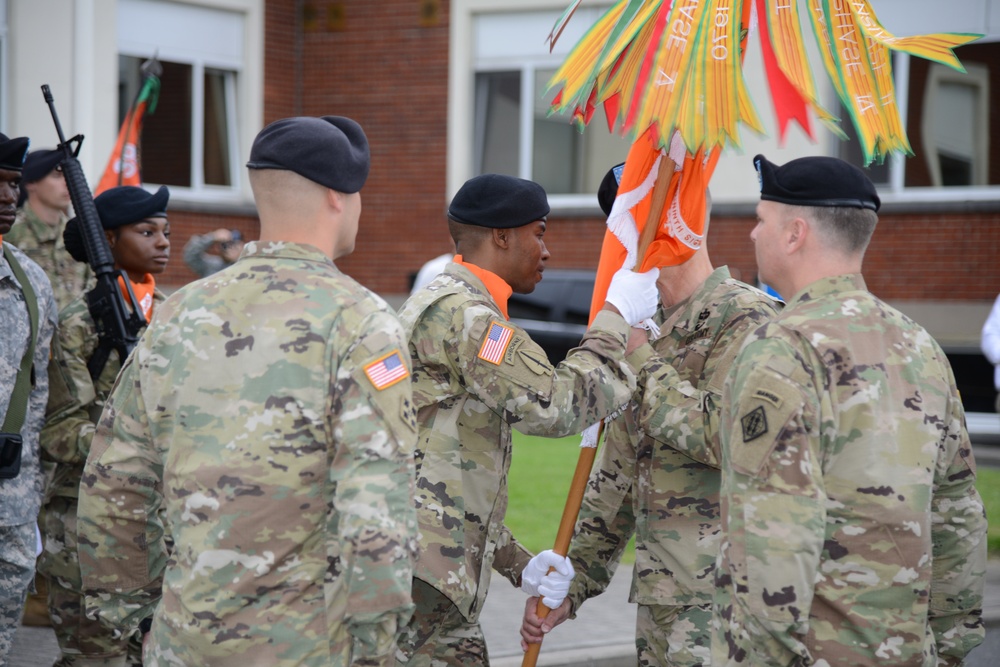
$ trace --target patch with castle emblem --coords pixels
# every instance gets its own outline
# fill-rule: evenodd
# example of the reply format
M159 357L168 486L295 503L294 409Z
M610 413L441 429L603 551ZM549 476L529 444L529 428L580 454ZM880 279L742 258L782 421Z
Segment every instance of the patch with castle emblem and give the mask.
M749 442L767 433L768 429L766 414L762 405L745 414L741 419L741 423L744 443Z

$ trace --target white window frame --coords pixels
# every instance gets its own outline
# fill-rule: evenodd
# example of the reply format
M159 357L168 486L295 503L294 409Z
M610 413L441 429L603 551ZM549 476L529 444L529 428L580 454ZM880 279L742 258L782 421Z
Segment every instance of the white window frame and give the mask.
M937 145L932 130L936 120L931 102L933 98L939 95L941 86L945 84L955 84L969 86L977 91L977 99L974 126L971 130L974 137L989 137L989 97L990 93L988 68L978 63L967 64L965 74L936 63L931 63L923 101L924 111L922 127L920 128L924 150L927 157L937 154ZM988 187L987 183L989 170L989 142L973 139L972 172L973 187ZM941 187L941 170L937 160L929 159L928 164L932 181L936 187Z
M475 79L478 72L521 71L521 94L519 152L519 174L530 174L532 169L534 130L534 79L538 70L559 68L568 50L576 43L576 37L565 34L559 40L555 53L550 54L543 39L533 43L523 56L476 57L474 41L477 15L493 13L543 13L551 16L550 26L569 3L563 0L467 0L452 4L450 32L447 187L449 200L464 182L474 174L475 140ZM596 208L594 194L553 194L548 197L552 210L571 211L575 210L586 211ZM569 24L571 30L581 33L590 27L587 22L580 21L579 10ZM606 8L614 4L609 0L583 0L581 8L597 7Z
M452 4L450 31L447 186L449 199L474 172L474 154L475 76L477 72L521 69L522 73L521 146L519 159L523 173L531 173L532 106L524 95L533 95L528 77L523 75L527 68L556 67L562 62L562 54L544 58L507 58L495 63L475 56L475 20L478 15L503 12L553 12L553 21L569 4L568 0L465 0ZM904 157L893 154L889 159L889 184L879 186L883 203L941 203L996 200L1000 195L1000 186L934 187L904 187ZM908 112L910 55L896 52L894 60L897 101L904 123ZM549 199L553 210L569 214L579 211L591 212L596 208L592 194L579 195L552 195ZM817 144L811 145L809 153L820 151L836 156L838 142L823 136L827 132L816 123ZM580 7L608 7L609 0L584 0ZM557 45L566 51L574 45L575 39L564 34ZM777 134L771 133L768 150L772 152L777 144ZM581 27L579 14L570 21L570 26ZM766 116L766 107L761 103L757 110ZM919 132L919 128L908 128L908 133ZM983 26L983 32L990 32L990 26ZM983 40L995 39L998 35L991 35Z
M144 59L156 54L161 60L192 66L191 128L191 187L170 185L172 199L183 201L239 204L249 200L249 189L241 154L248 155L251 143L262 122L263 54L263 0L202 0L192 3L164 2L160 0L118 0L118 53ZM226 72L225 85L230 175L231 186L204 184L204 75L207 68ZM184 24L189 29L163 33L163 26L171 24L175 27L179 16L200 17L202 21L189 21ZM225 32L206 39L197 32L211 24ZM133 27L140 21L148 30L138 31ZM237 108L243 111L237 119ZM171 91L160 91L165 96Z

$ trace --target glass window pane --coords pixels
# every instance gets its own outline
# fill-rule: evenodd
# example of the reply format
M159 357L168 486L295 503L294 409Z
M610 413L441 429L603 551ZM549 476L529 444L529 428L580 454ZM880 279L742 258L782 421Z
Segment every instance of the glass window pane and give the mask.
M890 181L889 168L891 159L887 158L881 165L874 161L865 167L862 149L856 130L847 109L840 104L839 109L841 121L840 126L847 136L847 141L839 141L839 157L844 160L864 169L869 178L877 185L888 185ZM828 131L814 117L813 124L814 137Z
M485 72L476 74L475 131L475 158L476 174L497 173L518 176L520 137L520 71L508 72Z
M535 78L534 135L532 178L542 184L549 194L594 194L610 167L624 161L631 141L609 131L603 105L599 104L591 120L581 134L571 122L572 111L549 115L550 106L557 90L545 90L555 70L537 70Z
M192 187L191 168L192 124L191 118L192 98L192 65L161 61L162 68L160 96L154 113L144 117L139 153L143 182ZM119 122L124 119L139 89L140 80L139 69L143 59L128 56L119 56Z
M917 58L910 58L908 133L915 156L906 160L905 186L910 187L994 186L1000 184L1000 164L990 160L989 148L1000 138L1000 114L991 111L1000 105L1000 87L991 84L1000 56L1000 42L975 42L955 49L955 53L967 71L963 73Z
M231 130L229 126L228 103L226 94L228 73L223 71L206 69L204 77L204 127L203 150L203 170L205 184L212 185L228 186L232 185L230 158L230 142Z

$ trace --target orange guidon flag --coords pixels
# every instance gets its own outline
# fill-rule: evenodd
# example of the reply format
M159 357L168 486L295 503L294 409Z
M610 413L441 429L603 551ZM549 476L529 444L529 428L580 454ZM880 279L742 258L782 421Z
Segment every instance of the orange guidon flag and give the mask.
M142 185L139 145L142 126L145 116L155 111L160 91L160 81L156 75L147 75L134 102L122 124L113 150L101 179L94 191L95 196L110 188L125 185L138 186Z
M688 153L678 132L673 135L669 153L656 147L657 128L653 127L634 142L626 159L617 195L610 215L599 261L591 307L591 322L604 304L611 277L620 267L645 271L655 267L677 265L686 261L702 246L707 204L705 192L721 152L717 147L706 153L704 148L694 154ZM649 222L654 188L660 168L672 170L663 211L658 221ZM638 257L638 239L646 224L658 224L658 230L644 257Z

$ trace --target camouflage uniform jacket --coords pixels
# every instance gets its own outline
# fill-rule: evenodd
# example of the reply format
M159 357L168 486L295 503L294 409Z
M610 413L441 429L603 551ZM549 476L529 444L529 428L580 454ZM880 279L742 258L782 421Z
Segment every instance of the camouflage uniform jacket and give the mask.
M43 424L48 390L47 369L51 341L57 320L57 311L49 280L42 268L4 240L3 245L10 247L30 282L36 296L39 318L33 364L34 385L29 394L26 415L20 433L22 437L21 466L19 474L11 479L0 479L0 526L7 527L33 523L38 516L44 488L44 479L40 468L39 435ZM0 310L3 320L4 331L0 339L0 425L6 416L17 374L28 345L30 327L28 312L21 287L4 255L0 252Z
M714 665L957 665L984 636L981 613L986 551L986 524L982 503L975 486L976 470L960 400L946 355L924 329L868 292L860 274L818 279L794 297L780 315L748 336L725 386L722 423L723 473L722 488L723 544L721 549L712 647Z
M554 368L543 351L520 327L506 321L482 282L464 267L451 263L440 276L405 302L399 314L408 335L410 353L414 361L414 401L418 410L417 507L421 536L421 552L415 575L447 596L470 622L475 622L486 598L492 567L517 586L530 556L503 523L507 505L507 478L512 456L511 431L555 437L578 433L625 403L635 389L635 374L623 358L628 332L627 323L616 314L599 313L580 346ZM510 339L497 364L481 358L485 342L495 325L509 328Z
M86 296L81 294L60 312L58 330L53 340L52 355L49 366L49 396L46 421L40 437L43 459L58 463L46 494L47 498L58 496L76 498L83 469L100 414L121 367L117 352L110 355L101 374L96 381L92 380L87 365L97 348L98 338L96 327L88 308ZM156 289L153 296L155 304L161 303L166 297Z
M80 558L89 613L129 633L145 618L153 617L146 664L225 665L389 665L394 661L395 635L413 611L410 594L417 530L413 501L415 422L405 342L399 322L385 302L340 272L329 258L311 246L277 242L247 243L239 261L217 274L184 287L162 303L121 372L98 424L80 488L79 519ZM166 529L175 545L167 561L163 539Z
M88 264L75 261L67 251L62 237L68 219L64 216L60 216L59 224L53 226L41 221L32 209L29 202L25 202L23 206L18 210L15 223L4 239L19 248L39 265L49 277L59 311L66 306L92 285L92 273Z
M719 471L674 449L694 450L699 459L718 451L718 422L723 382L744 336L776 313L776 302L759 290L731 278L726 266L716 269L688 299L656 314L662 335L651 344L658 355L645 365L640 375L641 402L632 404L606 428L604 444L595 463L569 553L577 573L569 593L574 608L605 590L633 532L636 538L636 559L629 601L650 605L703 605L712 603L714 566L719 544Z

